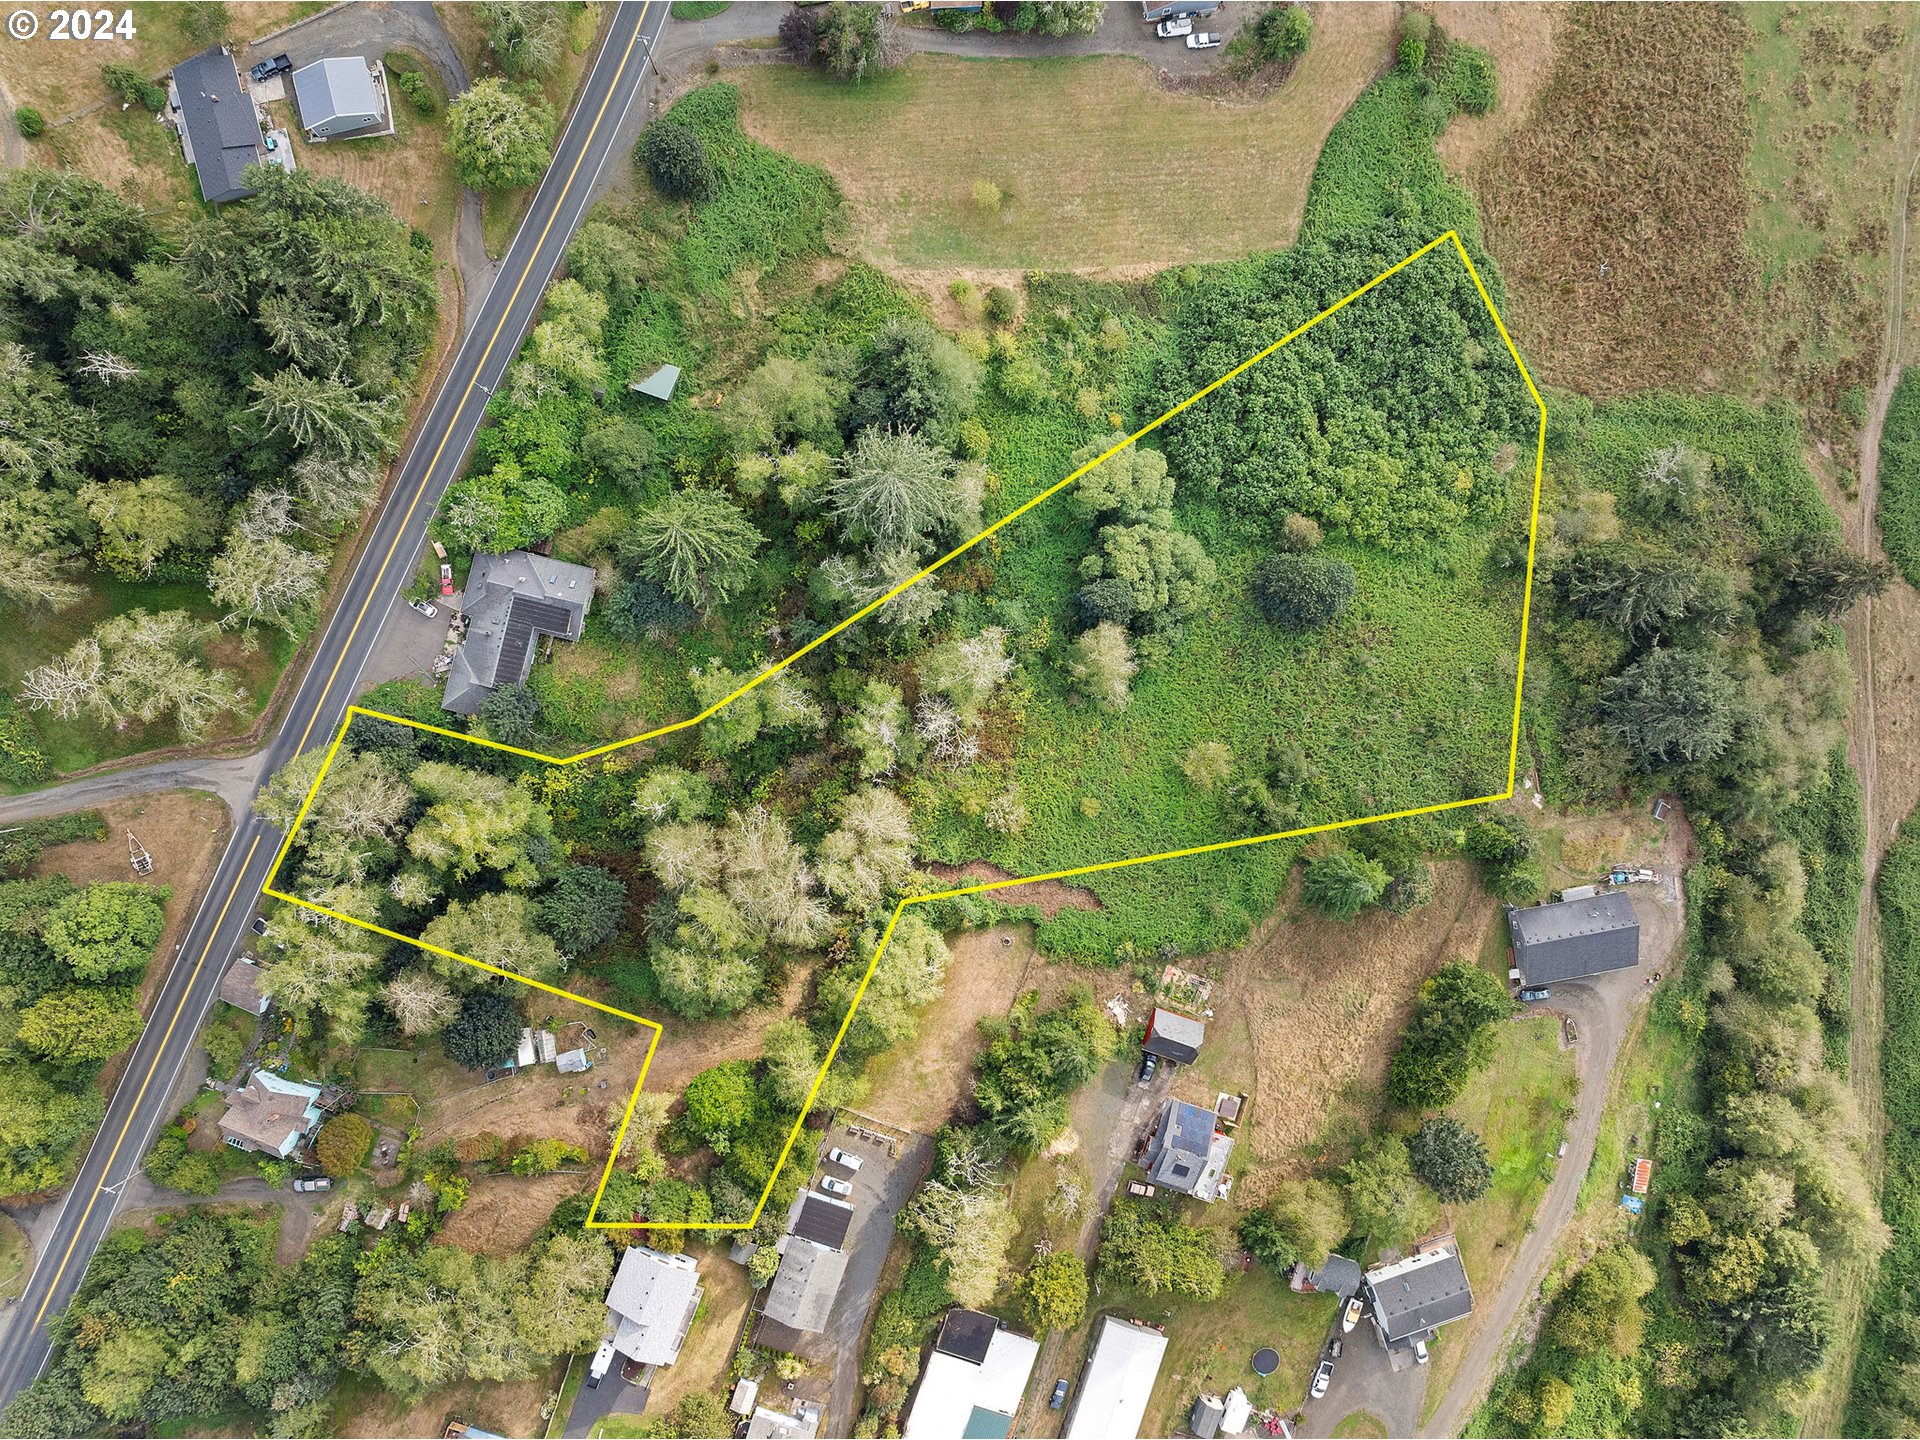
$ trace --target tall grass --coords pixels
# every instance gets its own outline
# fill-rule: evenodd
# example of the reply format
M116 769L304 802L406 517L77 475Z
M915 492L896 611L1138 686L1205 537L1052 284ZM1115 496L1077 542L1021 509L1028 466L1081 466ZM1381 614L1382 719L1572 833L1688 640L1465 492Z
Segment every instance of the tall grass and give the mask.
M1879 449L1878 523L1886 552L1910 584L1920 585L1920 371L1910 367L1903 371L1886 416Z

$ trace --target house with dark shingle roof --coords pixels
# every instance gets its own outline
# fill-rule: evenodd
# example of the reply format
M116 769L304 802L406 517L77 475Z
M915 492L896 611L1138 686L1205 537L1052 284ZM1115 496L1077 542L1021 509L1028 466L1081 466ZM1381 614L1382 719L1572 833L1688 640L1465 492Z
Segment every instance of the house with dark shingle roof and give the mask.
M217 990L218 999L254 1015L262 1015L269 1008L270 998L261 988L261 971L251 957L241 956L234 959L222 977Z
M1211 1203L1217 1196L1234 1141L1218 1132L1213 1111L1169 1097L1147 1147L1142 1164L1151 1182Z
M1533 987L1633 966L1638 963L1639 925L1630 896L1617 892L1508 911L1514 966L1521 971L1523 985Z
M475 553L461 603L468 622L467 633L452 660L442 701L443 708L460 714L476 714L494 689L527 681L540 635L576 641L581 637L596 578L593 569L518 550L500 555Z
M186 162L194 167L203 198L212 203L248 198L257 192L243 181L246 168L263 160L262 129L250 96L242 88L232 51L216 45L176 64L172 73L170 101Z
M1430 1339L1440 1326L1468 1316L1473 1308L1471 1287L1456 1246L1444 1244L1365 1272L1364 1290L1381 1344L1390 1348Z

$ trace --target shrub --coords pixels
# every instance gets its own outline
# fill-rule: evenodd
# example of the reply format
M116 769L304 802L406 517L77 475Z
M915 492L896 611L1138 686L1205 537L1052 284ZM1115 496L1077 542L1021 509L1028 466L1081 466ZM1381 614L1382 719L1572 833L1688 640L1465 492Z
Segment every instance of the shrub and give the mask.
M449 1059L460 1065L476 1068L493 1065L515 1053L523 1023L520 1010L512 997L495 991L477 991L464 997L458 1014L442 1033L442 1046Z
M1319 524L1310 517L1299 512L1289 513L1282 525L1279 537L1279 545L1282 550L1299 553L1313 550L1319 547L1323 540L1323 531Z
M996 326L1009 326L1017 319L1019 304L1017 293L1008 287L996 285L987 290L984 303L984 314L988 322Z
M1920 586L1920 367L1904 370L1887 412L1880 450L1880 488L1877 519L1886 552L1910 583Z
M714 169L704 143L697 133L680 121L668 116L650 124L642 136L639 153L652 180L663 193L675 199L701 200L710 196L714 182Z
M231 1028L217 1020L206 1025L201 1038L209 1058L209 1075L216 1079L227 1079L237 1071L245 1052L245 1041Z
M1401 71L1409 75L1417 74L1424 68L1427 50L1426 41L1408 36L1404 36L1399 43L1397 54L1398 66Z
M1442 1115L1427 1118L1409 1142L1409 1158L1414 1173L1432 1189L1441 1200L1452 1203L1472 1201L1485 1193L1494 1175L1485 1144L1479 1136L1458 1121Z
M151 82L130 65L116 62L102 66L102 78L110 92L127 105L141 107L153 112L158 111L166 105L166 91Z
M988 215L998 215L1004 202L1004 193L1000 187L990 180L982 179L974 182L970 190L970 197L974 207Z
M313 1144L314 1158L327 1175L339 1178L353 1174L364 1164L371 1151L374 1135L372 1126L363 1116L350 1112L331 1117L321 1128Z
M1332 918L1350 920L1378 900L1386 888L1389 878L1386 869L1377 861L1343 848L1310 861L1305 868L1302 894L1309 904Z
M1447 55L1448 65L1446 91L1454 107L1465 114L1476 116L1487 114L1498 105L1498 85L1492 57L1484 49L1455 42L1449 45Z
M432 82L423 71L416 68L401 68L394 65L393 57L388 57L388 67L394 76L395 84L417 114L429 118L438 115L442 108L441 99Z
M44 135L47 127L44 116L40 110L31 106L19 106L14 113L14 120L19 133L27 140L35 140Z
M1493 1023L1513 1013L1513 1003L1499 978L1463 959L1445 964L1421 986L1414 1012L1389 1067L1387 1094L1395 1104L1410 1107L1442 1107L1457 1099L1473 1070L1485 1061L1490 1047Z
M1326 556L1307 554L1280 554L1267 557L1256 569L1253 581L1254 596L1263 613L1272 623L1299 629L1321 628L1339 617L1350 602L1356 587L1354 572L1345 562Z

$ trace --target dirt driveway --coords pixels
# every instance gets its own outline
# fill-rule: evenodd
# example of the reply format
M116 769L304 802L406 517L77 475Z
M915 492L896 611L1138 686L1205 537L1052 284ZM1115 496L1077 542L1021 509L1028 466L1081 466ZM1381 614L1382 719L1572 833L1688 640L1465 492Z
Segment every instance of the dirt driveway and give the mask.
M1501 1350L1514 1323L1538 1296L1540 1280L1576 1207L1580 1189L1593 1160L1602 1118L1611 1097L1614 1067L1640 1009L1653 992L1649 982L1654 973L1673 974L1684 929L1684 904L1680 878L1692 835L1676 813L1656 884L1629 888L1642 932L1641 963L1630 969L1554 985L1551 1001L1540 1007L1570 1018L1578 1028L1577 1061L1579 1088L1566 1135L1567 1152L1541 1200L1498 1293L1477 1299L1475 1325L1453 1384L1420 1434L1451 1436L1465 1423L1493 1378Z

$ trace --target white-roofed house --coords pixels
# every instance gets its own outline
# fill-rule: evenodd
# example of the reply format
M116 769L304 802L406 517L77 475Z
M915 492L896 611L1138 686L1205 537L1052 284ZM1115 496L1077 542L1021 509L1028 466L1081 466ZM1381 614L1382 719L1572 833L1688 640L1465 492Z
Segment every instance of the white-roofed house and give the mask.
M924 1368L904 1425L905 1440L970 1440L1008 1436L1041 1349L1036 1340L1001 1327L991 1314L957 1308L946 1315Z
M606 1299L615 1351L642 1365L672 1365L677 1358L703 1294L695 1258L684 1254L665 1254L637 1244L625 1251Z
M1168 1342L1161 1332L1107 1314L1102 1319L1063 1434L1071 1440L1113 1440L1117 1437L1138 1437Z

